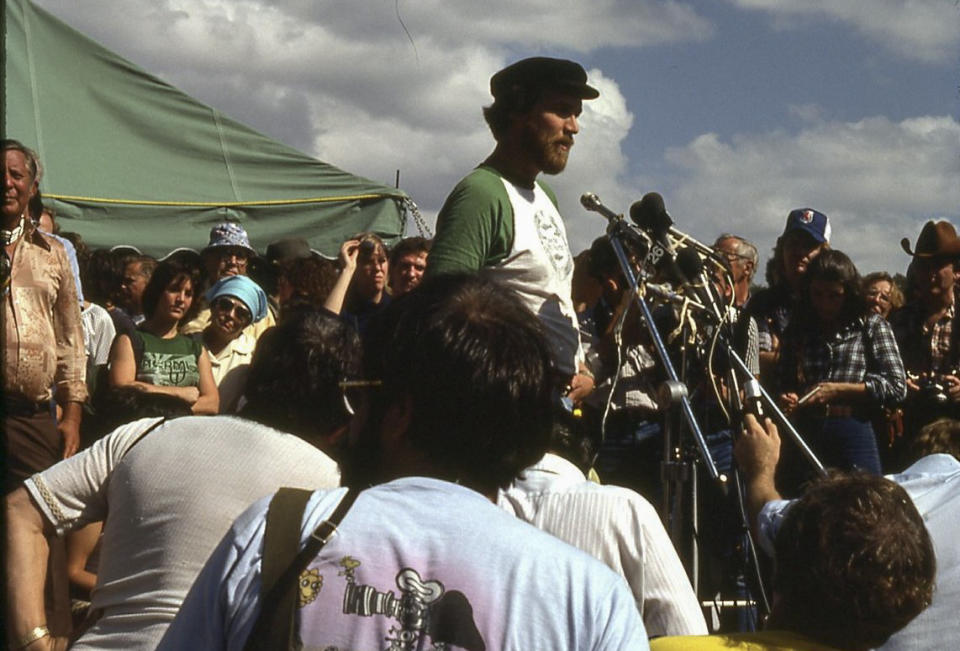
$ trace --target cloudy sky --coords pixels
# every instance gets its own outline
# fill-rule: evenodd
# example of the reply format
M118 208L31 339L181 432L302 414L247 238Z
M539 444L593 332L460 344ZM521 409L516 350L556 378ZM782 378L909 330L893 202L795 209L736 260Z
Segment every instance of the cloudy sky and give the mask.
M678 228L706 241L727 230L753 239L766 257L791 207L814 207L830 215L834 246L849 253L863 273L879 269L903 272L908 261L898 242L905 235L913 242L925 219L960 220L960 2L956 0L672 0L338 0L34 0L40 6L141 67L259 131L353 173L392 185L399 168L401 187L413 197L431 224L449 189L493 148L480 108L489 102L488 77L509 62L531 55L561 56L581 61L602 97L586 105L568 169L550 183L558 191L571 245L576 253L604 231L603 219L580 208L579 195L590 190L619 213L648 191L660 191Z

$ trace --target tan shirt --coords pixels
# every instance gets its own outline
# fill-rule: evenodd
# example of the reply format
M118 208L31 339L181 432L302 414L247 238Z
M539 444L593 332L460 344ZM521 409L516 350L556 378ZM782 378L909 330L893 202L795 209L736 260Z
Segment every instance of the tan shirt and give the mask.
M12 254L10 291L4 299L4 341L3 392L37 402L50 400L52 387L60 404L72 401L83 402L87 396L85 381L85 349L76 286L64 248L59 242L40 233L28 221L23 237L17 244Z

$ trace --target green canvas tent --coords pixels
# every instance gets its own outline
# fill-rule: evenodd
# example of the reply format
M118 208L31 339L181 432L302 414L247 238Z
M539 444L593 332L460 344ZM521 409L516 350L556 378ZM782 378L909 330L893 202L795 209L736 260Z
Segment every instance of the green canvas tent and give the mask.
M92 248L131 243L150 255L161 256L178 247L203 248L212 225L225 220L239 221L249 233L253 246L262 252L268 243L284 237L302 237L323 254L336 257L341 242L358 231L375 231L389 241L403 233L407 207L413 206L404 192L357 177L268 138L210 108L109 51L26 0L5 0L5 34L4 137L17 139L36 150L45 169L40 188L46 201L52 198L62 230L78 232Z

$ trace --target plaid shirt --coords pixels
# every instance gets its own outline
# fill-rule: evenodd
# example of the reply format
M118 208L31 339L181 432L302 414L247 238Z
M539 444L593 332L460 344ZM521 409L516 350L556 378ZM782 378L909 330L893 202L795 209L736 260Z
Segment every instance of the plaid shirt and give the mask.
M905 367L913 373L936 372L941 373L955 371L958 365L958 353L954 346L953 335L956 299L945 314L931 326L927 326L925 314L918 302L911 303L890 315L890 322L902 354Z
M873 406L889 406L903 401L907 394L905 371L891 327L884 319L873 313L847 324L826 339L820 332L810 328L794 328L787 331L781 350L778 372L782 392L802 392L821 382L865 383Z

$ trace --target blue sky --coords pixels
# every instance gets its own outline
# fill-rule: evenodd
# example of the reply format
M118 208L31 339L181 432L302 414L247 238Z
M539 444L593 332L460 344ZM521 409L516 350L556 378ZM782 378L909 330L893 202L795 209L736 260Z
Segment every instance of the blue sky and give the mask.
M568 170L549 182L558 191L572 249L578 251L603 232L604 220L581 209L577 197L590 190L619 212L650 190L662 193L678 228L706 241L727 230L752 238L766 256L791 208L809 206L827 212L834 224L834 246L848 252L864 273L878 269L903 272L908 260L898 244L902 236L914 241L926 218L960 220L960 10L957 0L736 0L701 2L529 0L522 2L462 0L99 0L95 3L37 0L40 6L154 74L257 129L346 170L392 185L397 168L402 183L431 223L450 187L493 148L479 108L489 102L488 76L511 61L529 55L565 56L582 62L603 96L587 106Z

